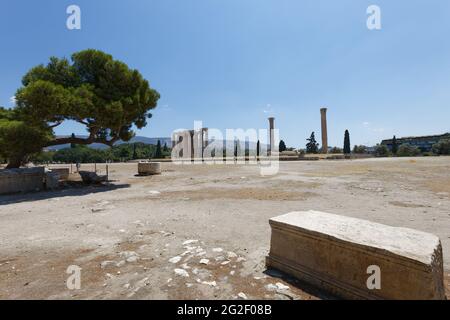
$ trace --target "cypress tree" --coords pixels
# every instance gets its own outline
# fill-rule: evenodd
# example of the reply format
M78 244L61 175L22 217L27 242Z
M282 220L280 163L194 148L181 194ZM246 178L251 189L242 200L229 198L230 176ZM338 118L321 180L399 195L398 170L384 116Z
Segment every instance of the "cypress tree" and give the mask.
M350 135L348 130L345 131L344 142L344 148L343 150L344 154L350 154L351 152L350 139Z
M393 136L392 145L392 152L395 156L397 154L398 150L398 143L395 135Z
M256 153L258 158L260 155L260 142L258 139L257 143L257 147L255 148L257 148Z
M158 140L156 148L155 157L157 159L161 159L162 157L161 143L160 140Z

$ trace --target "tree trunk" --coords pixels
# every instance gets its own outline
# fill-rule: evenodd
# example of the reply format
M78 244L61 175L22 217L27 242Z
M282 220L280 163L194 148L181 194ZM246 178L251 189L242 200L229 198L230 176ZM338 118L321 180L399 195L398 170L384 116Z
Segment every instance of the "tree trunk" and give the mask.
M12 157L8 160L8 164L6 167L6 169L11 169L20 168L24 161L24 156L14 156L16 157Z

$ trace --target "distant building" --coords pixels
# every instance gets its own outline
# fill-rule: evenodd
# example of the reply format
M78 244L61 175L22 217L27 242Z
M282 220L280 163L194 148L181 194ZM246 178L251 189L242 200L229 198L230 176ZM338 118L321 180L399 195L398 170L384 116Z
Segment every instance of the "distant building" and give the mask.
M412 146L417 147L423 152L428 152L432 151L432 146L438 142L443 139L450 139L450 133L448 133L441 135L425 136L411 137L397 138L397 145L399 146L403 144L408 144ZM392 152L392 147L393 139L382 140L381 144L387 146Z

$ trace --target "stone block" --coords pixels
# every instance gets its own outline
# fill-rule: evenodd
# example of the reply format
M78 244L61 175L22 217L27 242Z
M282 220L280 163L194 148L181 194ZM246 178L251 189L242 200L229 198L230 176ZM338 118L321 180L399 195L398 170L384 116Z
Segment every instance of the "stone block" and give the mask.
M59 179L63 180L67 180L69 176L70 172L70 169L68 168L50 168L51 172L57 173L59 175Z
M42 190L44 186L45 167L35 167L33 168L8 169L0 170L0 194L8 194L22 192L26 192Z
M280 270L316 287L343 298L352 299L391 299L412 300L445 299L443 279L443 262L441 242L437 236L412 229L393 227L358 219L315 211L290 213L270 219L272 232L270 253L266 261L268 267ZM372 287L376 266L379 270L378 287Z
M159 162L142 162L138 163L138 174L141 175L154 175L161 174L161 163Z
M106 175L98 175L94 172L84 171L79 171L79 173L81 177L83 182L87 184L99 184L103 182L107 182L108 178Z

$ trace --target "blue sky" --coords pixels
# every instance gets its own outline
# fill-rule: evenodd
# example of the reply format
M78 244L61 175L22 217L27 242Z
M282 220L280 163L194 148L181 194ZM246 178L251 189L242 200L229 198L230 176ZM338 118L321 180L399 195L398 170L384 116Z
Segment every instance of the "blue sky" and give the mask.
M104 50L141 72L163 96L148 126L137 134L148 136L169 136L174 129L192 127L194 120L202 120L205 126L217 128L267 128L267 116L275 116L281 137L289 146L304 147L305 140L313 130L320 139L320 107L328 106L329 144L342 146L345 128L350 130L352 144L374 144L395 134L399 136L442 133L450 130L450 2L446 0L372 1L358 0L133 0L71 0L11 1L1 0L0 8L0 105L11 106L10 99L20 85L21 78L29 68L48 61L49 56L68 57L74 52L89 48ZM369 31L366 26L366 8L373 3L381 7L383 30ZM71 4L79 5L82 13L82 30L66 29L66 7ZM69 123L58 129L57 134L84 133L82 127Z

